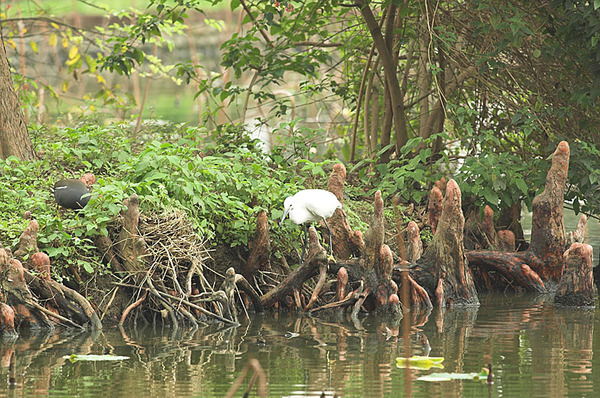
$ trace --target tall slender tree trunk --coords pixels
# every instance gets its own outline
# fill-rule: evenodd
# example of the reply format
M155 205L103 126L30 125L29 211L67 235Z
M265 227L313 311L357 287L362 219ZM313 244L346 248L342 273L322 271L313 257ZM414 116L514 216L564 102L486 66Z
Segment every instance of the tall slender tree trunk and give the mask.
M394 64L394 60L387 46L380 27L371 9L365 0L355 0L355 5L359 8L362 15L369 30L380 57L383 66L387 84L389 88L391 101L396 141L396 150L398 153L408 140L407 124L404 106L404 101L402 92L397 75L397 65Z
M27 125L11 78L8 60L4 45L1 29L0 30L0 158L4 159L10 156L15 156L23 160L28 160L33 159L35 155L32 142L27 129Z

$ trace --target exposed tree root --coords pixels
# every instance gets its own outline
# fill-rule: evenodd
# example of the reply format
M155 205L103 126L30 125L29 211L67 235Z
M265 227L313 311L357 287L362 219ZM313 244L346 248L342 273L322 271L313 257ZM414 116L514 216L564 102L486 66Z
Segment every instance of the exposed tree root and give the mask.
M344 217L332 218L329 224L334 232L334 252L340 255L340 262L326 264L325 260L313 258L293 271L278 285L261 297L262 304L273 307L277 301L286 306L288 295L295 294L296 307L304 298L298 294L305 282L319 274L319 278L304 309L312 313L338 308L351 308L355 317L361 307L371 310L397 302L397 286L407 282L410 294L406 302L401 303L406 307L429 309L433 306L478 305L477 290L503 290L507 288L544 293L563 276L562 282L571 287L580 287L566 293L570 303L589 304L589 284L591 275L586 254L565 254L575 271L564 275L562 254L566 248L562 206L568 163L569 150L566 142L561 142L554 155L552 168L548 174L545 191L534 200L534 232L529 250L515 253L515 229L497 231L493 222L494 214L490 207L485 207L481 221L473 218L466 229L461 207L461 191L453 180L440 182L432 191L429 207L430 223L435 233L432 241L422 254L416 224L408 227L409 242L406 255L414 263L408 267L391 263L392 253L383 242L382 200L379 192L375 198L373 219L363 241L361 232L351 230ZM325 269L336 278L334 300L328 303L316 304L326 283ZM339 199L343 198L343 167L336 167L332 173L329 186ZM466 251L463 239L465 230L470 233L476 247L502 250L488 250ZM586 220L582 217L576 231L571 235L570 242L581 242ZM344 260L352 250L342 249L357 237L358 258ZM314 254L322 251L315 232L311 231L310 248ZM360 282L363 288L347 293L348 286Z
M494 212L487 206L480 220L477 212L470 215L466 223L461 208L461 191L454 180L441 181L432 189L429 204L429 223L435 234L428 247L423 250L418 224L412 222L407 227L407 245L401 233L397 235L401 261L395 264L393 251L385 244L384 202L380 192L376 192L373 203L373 217L366 232L352 230L343 210L339 210L328 220L333 236L332 247L338 262L329 258L314 227L309 228L309 251L304 262L292 271L283 257L281 267L287 274L281 280L271 269L270 241L266 211L257 214L257 227L247 260L238 273L233 267L227 270L218 289L205 277L207 252L184 213L173 209L160 215L146 216L140 213L138 196L133 195L124 202L126 208L110 237L96 238L96 244L106 262L128 282L116 284L137 293L138 300L123 304L120 325L134 312L145 319L159 314L176 328L180 323L196 327L209 319L234 325L238 324L238 307L251 302L254 311L261 312L265 308L287 308L316 313L326 310L346 310L356 323L361 310L384 312L395 316L408 309L429 311L433 306L479 305L477 290L517 290L545 292L558 285L557 304L584 306L593 305L593 293L590 248L582 244L586 220L583 216L577 228L567 239L564 231L562 203L568 168L569 146L561 141L556 151L546 181L546 189L533 201L533 223L531 243L527 251L515 252L515 228L497 231L493 224ZM15 254L26 260L30 273L6 250L0 248L0 332L10 336L23 324L33 328L54 328L52 319L71 326L101 328L101 323L89 302L79 294L51 279L49 258L37 250L37 222L32 219L23 234ZM334 165L327 187L343 204L346 170L342 164ZM397 290L404 285L406 292L400 301ZM469 246L488 250L465 250L465 236ZM564 253L568 242L572 248Z

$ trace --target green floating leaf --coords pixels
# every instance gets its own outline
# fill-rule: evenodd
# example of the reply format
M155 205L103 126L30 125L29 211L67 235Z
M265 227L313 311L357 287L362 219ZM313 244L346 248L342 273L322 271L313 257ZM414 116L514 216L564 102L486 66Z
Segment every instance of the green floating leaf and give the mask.
M402 358L400 357L396 358L396 366L399 368L406 368L408 367L412 369L423 370L427 370L431 368L438 368L443 369L444 367L442 363L444 359L443 357L414 356L409 358Z
M69 355L66 355L61 358L68 359L72 362L81 361L119 361L128 359L130 358L126 356L108 355L82 355L73 354Z
M422 376L417 379L421 381L436 382L456 380L469 380L478 381L482 380L486 381L488 376L489 372L487 368L482 368L481 373L433 373L428 375Z

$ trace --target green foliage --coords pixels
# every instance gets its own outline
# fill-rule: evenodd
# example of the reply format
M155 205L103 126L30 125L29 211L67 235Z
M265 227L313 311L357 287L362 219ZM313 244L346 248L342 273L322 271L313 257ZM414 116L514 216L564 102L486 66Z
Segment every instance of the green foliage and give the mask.
M50 21L47 31L29 37L12 23L4 36L8 50L18 51L21 43L34 55L44 46L51 48L66 71L54 88L12 73L29 115L37 114L42 86L52 97L69 96L82 77L91 77L93 90L60 114L72 126L71 117L128 120L136 100L108 72L129 76L135 69L143 79L149 76L193 85L202 114L203 128L145 125L141 133L130 138L125 126L84 124L71 128L32 129L32 134L44 159L27 165L8 159L0 165L1 210L12 215L3 225L0 237L13 244L24 224L19 214L32 208L43 225L40 241L52 256L71 266L80 266L81 254L93 259L90 238L110 233L110 221L121 211L121 201L135 191L142 197L143 211L158 211L171 206L186 209L199 233L231 247L245 247L253 231L253 218L260 209L266 209L273 224L281 215L282 198L302 187L323 187L331 162L323 159L349 158L351 124L363 125L366 105L356 110L362 83L373 42L360 12L337 1L292 1L232 2L226 5L244 15L244 28L221 43L219 65L210 65L206 59L178 59L175 67L162 61L157 49L172 50L175 36L189 34L187 17L207 4L225 6L223 0L150 0L145 11L114 12L114 16L128 18L132 23L98 27L93 31L81 31ZM420 2L367 3L380 23L389 4L395 4L403 28L394 32L394 49L402 82L406 128L411 139L401 149L391 145L360 161L349 171L360 181L348 193L361 196L381 189L385 197L397 196L404 201L423 204L433 182L443 176L456 178L465 196L473 197L477 205L489 204L494 210L522 200L528 205L542 186L549 163L546 159L560 139L566 138L573 147L567 196L576 210L598 213L598 120L599 108L598 2L554 1L546 4L478 0L470 2L449 1L441 9L429 10ZM51 208L50 182L63 177L79 176L89 170L101 177L83 217L57 218ZM260 152L260 142L251 139L242 124L250 110L269 106L268 115L288 120L269 130L275 146L268 154ZM371 103L380 105L370 123L384 121L382 62L370 59L369 72L373 78ZM364 134L359 128L352 150L359 158L367 153ZM433 105L440 101L443 119L430 124L422 111L435 115ZM292 226L284 226L276 242L292 245ZM309 117L321 124L320 114L328 124L325 130L307 127ZM208 17L206 25L220 32L224 24ZM332 104L346 115L337 127ZM419 60L420 47L426 43L427 53ZM289 92L282 97L275 93L282 88ZM392 149L389 163L381 160ZM179 108L181 103L170 99L172 107ZM425 127L444 122L430 131ZM317 116L306 111L317 107Z
M156 65L162 64L155 56L151 57L142 46L148 43L152 43L157 47L165 45L171 47L172 43L162 35L173 35L182 34L184 27L184 21L187 16L186 12L191 8L195 8L194 1L179 1L151 0L149 6L156 5L156 8L148 8L144 13L132 9L120 14L124 17L131 18L131 13L135 13L135 24L114 24L109 27L114 33L104 42L98 42L101 50L110 51L99 59L100 68L116 72L121 75L129 75L135 68L140 67L148 58Z
M570 144L570 160L567 191L565 195L565 200L571 204L575 213L583 212L589 214L600 215L600 211L598 204L600 201L600 150L592 144L580 141L576 141Z
M358 163L350 172L358 170L359 176L364 184L374 186L366 195L372 196L376 190L381 190L383 195L389 197L397 196L406 202L422 203L429 193L427 187L437 180L446 175L442 170L448 167L449 160L445 152L441 152L442 157L432 160L432 152L431 145L436 139L446 137L442 135L437 135L425 140L418 138L413 138L402 148L401 157L392 160L388 163L377 163L373 161L364 160ZM370 163L371 168L363 167ZM388 148L383 148L382 152Z
M544 158L546 153L551 153L555 148L541 148L535 140L535 133L539 128L539 121L526 108L512 116L512 125L517 131L505 131L499 132L502 121L508 116L502 111L489 115L489 124L495 128L475 130L474 126L478 125L480 116L475 110L466 107L452 106L450 119L454 130L460 133L461 141L459 147L460 151L457 155L462 158L454 175L464 196L474 199L474 205L482 209L487 204L496 212L502 208L506 208L519 201L523 201L529 208L534 197L544 187L546 174L551 164Z
M478 156L468 156L461 167L460 172L455 177L465 197L471 197L475 199L474 205L479 208L483 208L487 203L496 213L499 209L508 207L522 200L530 209L533 198L543 190L546 174L549 168L549 161L537 158L524 160L513 154L505 152L489 152Z
M194 145L192 140L177 143L177 145L155 141L148 143L145 150L120 166L119 171L123 179L131 183L139 195L147 199L146 205L152 207L167 204L184 209L191 216L199 233L212 238L213 242L226 243L233 247L240 245L246 246L252 230L256 213L262 209L270 210L280 205L282 194L281 174L276 170L271 170L266 162L255 153L239 150L204 156Z
M76 128L54 128L40 132L40 152L45 154L44 159L33 162L21 162L13 157L0 162L0 211L6 215L0 233L0 245L14 246L27 223L21 216L28 209L41 226L38 238L40 250L47 252L56 266L53 270L60 275L62 266L93 273L105 271L95 249L94 237L111 234L119 214L124 208L121 202L135 192L141 198L141 211L146 214L160 214L164 209L177 208L185 211L199 235L207 238L209 246L220 244L245 250L254 232L256 215L262 210L267 211L275 250L299 245L299 229L287 224L279 228L283 199L305 186L321 188L325 185L329 161L318 163L302 160L289 164L282 162L277 164L258 150L244 132L234 127L224 128L222 137L208 136L203 128L168 128L173 143L163 141L167 132L162 129L148 130L131 139L126 138L127 133L119 126L82 125ZM93 172L97 177L89 204L78 214L72 211L57 211L51 193L53 182L63 178L77 178L87 172ZM140 146L138 141L142 136L151 140Z

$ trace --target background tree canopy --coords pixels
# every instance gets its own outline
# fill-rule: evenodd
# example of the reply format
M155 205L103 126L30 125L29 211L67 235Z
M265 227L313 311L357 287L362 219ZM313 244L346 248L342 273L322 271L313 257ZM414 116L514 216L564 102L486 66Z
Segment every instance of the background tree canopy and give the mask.
M207 136L228 138L266 122L271 157L277 164L293 158L338 158L353 165L353 170L368 185L402 197L406 201L421 201L433 180L453 172L464 193L473 196L475 205L489 204L493 209L505 209L523 200L528 205L542 184L546 168L539 162L550 154L561 139L569 141L573 152L567 196L577 211L598 214L598 116L600 2L565 1L343 1L151 0L134 2L140 10L113 11L98 5L99 16L83 19L76 14L52 15L52 2L26 7L27 2L3 2L1 23L15 81L30 121L45 121L49 117L40 113L46 93L64 102L79 97L79 114L57 104L57 123L70 123L78 117L131 121L137 131L147 95L139 81L166 79L193 87L192 100L198 100L198 123L206 128ZM209 27L219 39L220 49L215 55L196 52L195 26ZM55 56L61 66L59 81L48 79L45 69L34 66ZM326 129L320 129L307 122L326 114ZM191 51L182 56L176 52L183 42ZM126 80L115 80L113 73L126 76ZM81 82L94 80L93 89Z

